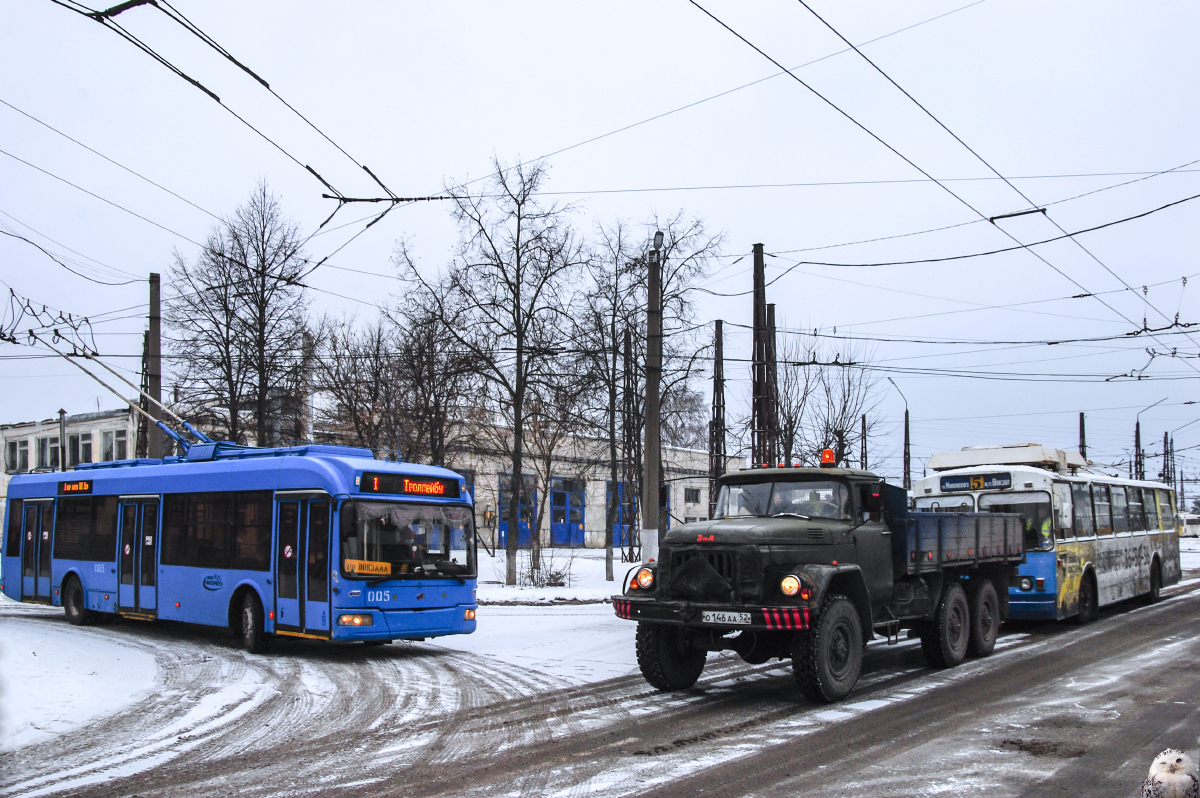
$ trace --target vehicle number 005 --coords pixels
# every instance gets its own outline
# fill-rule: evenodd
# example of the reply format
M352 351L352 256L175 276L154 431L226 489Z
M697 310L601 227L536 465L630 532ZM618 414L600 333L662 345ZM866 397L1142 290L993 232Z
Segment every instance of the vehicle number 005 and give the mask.
M385 590L381 591L366 591L366 600L369 602L386 602L392 600L390 590Z

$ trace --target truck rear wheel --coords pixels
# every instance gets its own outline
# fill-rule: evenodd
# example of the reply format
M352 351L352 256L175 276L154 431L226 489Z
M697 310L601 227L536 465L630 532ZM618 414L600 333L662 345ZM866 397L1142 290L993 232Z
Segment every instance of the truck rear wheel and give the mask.
M981 657L989 655L994 649L1001 625L999 597L993 583L987 579L977 579L969 583L968 599L970 620L969 650L972 655Z
M960 584L956 581L947 587L938 606L933 623L923 629L921 635L922 649L929 664L938 667L952 667L961 663L965 657L970 639L970 610L965 592Z
M797 639L793 656L793 668L795 679L806 698L815 702L829 703L847 697L853 689L861 671L863 652L863 638L861 622L854 604L846 596L831 594L826 600L814 627Z
M673 691L686 689L694 685L704 668L707 651L693 648L687 644L686 632L684 628L643 622L638 624L636 636L636 655L640 669L647 682L660 691Z

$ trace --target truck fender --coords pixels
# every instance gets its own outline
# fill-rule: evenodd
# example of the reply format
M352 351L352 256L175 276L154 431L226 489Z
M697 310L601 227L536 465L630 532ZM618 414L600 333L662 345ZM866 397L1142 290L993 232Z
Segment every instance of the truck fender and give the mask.
M864 643L874 637L872 620L871 598L863 575L859 566L855 564L833 565L809 564L802 567L802 573L812 580L816 588L817 602L821 602L826 594L835 593L844 595L853 602L858 612L864 634Z

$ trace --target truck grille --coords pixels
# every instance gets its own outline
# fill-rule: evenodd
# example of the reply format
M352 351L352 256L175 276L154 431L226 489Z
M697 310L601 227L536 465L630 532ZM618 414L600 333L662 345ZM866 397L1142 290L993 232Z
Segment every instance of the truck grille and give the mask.
M700 552L696 551L676 552L671 559L672 572L677 571L683 564L695 557L704 557L710 566L722 577L731 583L734 581L734 558L732 552L712 551Z

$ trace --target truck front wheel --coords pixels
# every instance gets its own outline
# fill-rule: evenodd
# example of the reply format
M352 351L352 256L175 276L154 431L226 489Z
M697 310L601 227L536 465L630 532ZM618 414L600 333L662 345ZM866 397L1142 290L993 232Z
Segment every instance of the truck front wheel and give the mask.
M989 655L994 649L1001 625L999 597L993 583L986 578L971 581L969 593L970 633L969 648L972 655L981 657Z
M861 621L854 605L846 596L831 594L826 600L814 627L797 639L793 656L793 668L795 679L806 698L815 702L826 703L837 701L848 696L854 687L861 671L863 652L863 638Z
M921 637L922 649L929 664L938 667L952 667L961 663L965 657L970 639L970 610L965 592L960 584L956 581L947 587L938 606L933 623L922 630Z
M686 689L694 685L704 668L707 651L690 647L687 641L686 632L683 628L649 623L638 623L636 637L636 655L640 669L647 682L660 691L674 691Z

